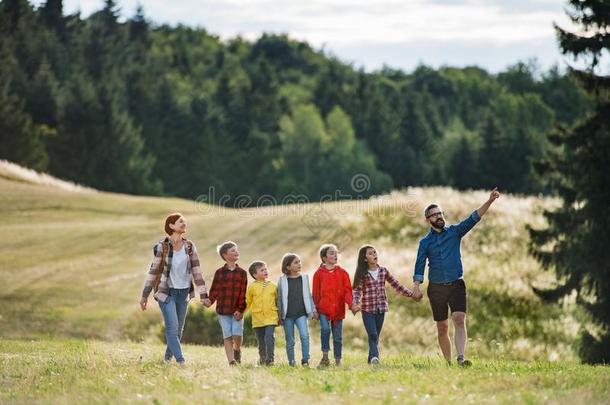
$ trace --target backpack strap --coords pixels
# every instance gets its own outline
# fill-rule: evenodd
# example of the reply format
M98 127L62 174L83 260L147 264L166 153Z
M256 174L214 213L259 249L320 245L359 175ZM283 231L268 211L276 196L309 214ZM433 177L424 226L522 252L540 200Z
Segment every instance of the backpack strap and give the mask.
M160 282L161 276L169 250L169 243L167 238L161 242L162 248L161 259L155 273L155 278L153 281L153 289L156 293ZM153 249L156 257L157 251L157 244Z

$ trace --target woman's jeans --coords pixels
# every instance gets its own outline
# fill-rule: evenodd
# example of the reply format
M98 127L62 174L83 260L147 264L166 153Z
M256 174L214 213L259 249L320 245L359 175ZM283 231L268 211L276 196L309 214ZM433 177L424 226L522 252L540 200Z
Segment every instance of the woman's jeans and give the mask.
M158 302L165 322L165 333L167 345L165 356L165 360L170 361L173 355L177 362L184 362L184 358L182 352L180 343L184 326L188 303L187 298L189 294L189 288L183 289L170 289L168 297L165 302Z
M309 342L308 319L307 314L298 318L284 318L283 324L286 342L286 351L289 363L295 362L295 352L294 348L295 344L294 326L296 325L299 333L301 344L302 362L308 362L310 357L309 348Z
M385 312L370 313L362 311L362 317L363 321L368 337L369 348L368 361L369 363L373 357L379 358L378 343L384 320Z
M341 359L342 355L342 320L330 321L328 319L324 314L320 314L321 342L321 349L324 354L330 351L330 336L332 330L333 340L333 354L335 359Z

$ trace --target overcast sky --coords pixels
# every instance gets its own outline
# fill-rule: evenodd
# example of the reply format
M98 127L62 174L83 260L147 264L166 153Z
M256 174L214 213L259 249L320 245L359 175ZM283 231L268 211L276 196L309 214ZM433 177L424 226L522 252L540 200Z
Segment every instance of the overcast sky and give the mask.
M556 63L563 67L568 60L559 53L552 25L554 21L563 26L570 27L564 9L566 1L557 0L287 0L118 0L122 15L126 17L133 15L138 3L142 4L146 17L155 24L170 23L204 27L209 32L226 39L239 35L255 41L263 32L286 33L296 39L305 40L318 49L322 48L347 62L373 70L385 65L410 71L420 63L436 67L443 65L457 66L478 65L494 73L518 61L536 58L543 70ZM80 9L83 18L103 7L103 0L64 0L64 13L72 13Z

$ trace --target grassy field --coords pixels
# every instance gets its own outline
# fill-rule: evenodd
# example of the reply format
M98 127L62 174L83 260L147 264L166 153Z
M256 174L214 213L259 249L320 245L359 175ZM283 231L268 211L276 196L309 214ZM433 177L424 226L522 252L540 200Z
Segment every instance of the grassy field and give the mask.
M475 366L465 370L447 366L441 359L408 355L394 352L388 355L382 365L374 368L366 365L364 352L348 351L343 366L324 370L295 368L284 365L263 368L255 366L255 349L245 349L243 365L232 369L225 364L221 348L186 346L185 354L189 361L185 368L163 363L158 356L164 348L158 344L108 343L97 341L71 340L20 341L2 340L0 344L1 383L0 403L30 404L35 403L213 403L328 403L349 404L366 402L373 403L496 403L515 404L572 403L603 404L609 401L610 368L585 366L570 362L527 362L475 359Z
M554 205L555 200L503 195L480 224L464 239L462 253L469 292L469 357L476 361L473 370L448 369L440 359L434 323L426 300L418 304L390 293L391 303L381 340L384 364L379 370L365 366L366 339L360 318L348 314L344 329L346 364L340 370L294 370L280 365L268 370L254 367L254 349L246 348L247 364L239 369L228 369L219 348L187 346L189 365L185 370L161 363L159 332L161 317L155 304L145 314L138 310L138 300L152 254L152 246L162 235L162 221L167 213L178 211L185 215L189 226L188 236L198 246L206 281L210 283L214 269L221 265L214 246L230 238L240 245L242 267L257 258L268 262L272 281L279 277L279 261L285 252L294 251L302 256L305 270L310 273L318 266L317 249L323 242L336 242L341 249L340 263L352 274L358 247L365 242L377 245L381 263L410 287L418 239L427 232L420 212L429 201L441 203L449 222L457 222L487 199L486 191L461 193L445 188L409 189L369 200L245 209L226 209L181 199L127 196L59 185L48 179L43 184L0 169L0 255L0 291L1 403L113 402L118 398L125 402L184 402L188 400L276 402L297 397L313 402L332 400L347 402L367 399L404 402L515 402L531 403L610 402L608 368L578 365L574 351L582 316L568 300L561 305L543 305L529 288L554 282L528 254L526 224L542 225L541 208ZM312 357L317 360L318 350L317 325L312 323ZM276 333L279 363L284 363L282 332Z

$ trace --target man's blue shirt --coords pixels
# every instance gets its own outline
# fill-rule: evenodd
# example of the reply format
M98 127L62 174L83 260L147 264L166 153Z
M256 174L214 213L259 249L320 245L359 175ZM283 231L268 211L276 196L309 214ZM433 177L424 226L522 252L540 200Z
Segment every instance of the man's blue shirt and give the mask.
M416 261L413 280L423 282L425 269L426 259L428 260L429 268L428 277L430 282L437 283L445 283L455 281L463 276L463 270L460 251L461 238L467 233L480 221L480 217L475 209L469 217L457 224L449 226L445 226L441 232L437 232L432 229L425 237L420 240Z

